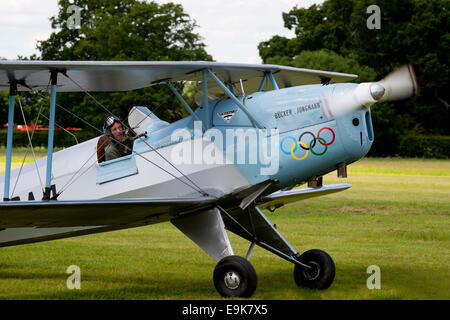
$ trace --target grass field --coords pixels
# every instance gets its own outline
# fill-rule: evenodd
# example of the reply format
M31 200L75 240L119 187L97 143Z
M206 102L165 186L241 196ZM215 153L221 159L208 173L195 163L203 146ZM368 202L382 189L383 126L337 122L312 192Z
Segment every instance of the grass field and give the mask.
M297 288L293 279L293 265L260 248L255 248L251 260L258 274L258 287L252 299L450 299L450 160L400 159L376 159L366 158L348 167L348 179L337 179L335 172L324 177L324 184L347 182L353 187L346 191L289 205L267 215L285 237L301 252L314 248L324 249L333 257L336 265L336 278L331 287L323 292ZM215 263L212 259L168 222L159 225L0 249L0 299L221 299L211 282ZM78 265L81 271L81 290L68 290L66 269L71 265ZM381 289L368 290L366 283L368 278L367 267L377 265L381 271ZM230 233L236 255L245 255L249 243ZM14 164L20 166L24 150L15 153ZM0 170L4 170L4 153L3 149Z

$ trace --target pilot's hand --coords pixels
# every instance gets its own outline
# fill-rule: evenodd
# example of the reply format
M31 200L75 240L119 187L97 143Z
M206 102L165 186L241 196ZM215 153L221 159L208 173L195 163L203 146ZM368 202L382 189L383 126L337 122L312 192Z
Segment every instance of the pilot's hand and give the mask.
M142 133L141 133L138 135L132 138L133 140L133 141L137 139L142 137L146 137L147 139L147 133L146 131Z
M131 128L125 131L126 135L131 136L136 136L136 132L132 129Z

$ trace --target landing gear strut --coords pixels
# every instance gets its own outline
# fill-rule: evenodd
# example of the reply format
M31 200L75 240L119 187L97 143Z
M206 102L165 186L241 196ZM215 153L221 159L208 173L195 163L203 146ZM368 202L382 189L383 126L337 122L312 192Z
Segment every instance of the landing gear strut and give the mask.
M253 250L256 245L294 264L294 278L297 286L313 289L327 289L333 281L335 276L335 268L334 263L330 256L323 251L315 249L307 251L300 256L296 250L284 237L257 206L251 206L243 210L237 207L228 212L218 205L214 208L175 218L171 222L205 251L217 262L213 276L214 286L222 297L251 297L257 288L257 276L255 270L248 260ZM250 247L245 258L235 255L228 237L227 230L232 232L251 242Z
M255 244L295 264L294 271L294 280L298 286L311 289L327 289L332 283L335 276L335 266L331 257L324 251L316 249L309 250L300 255L296 251L267 218L257 206L242 211L234 211L231 214L219 207L224 219L227 229L252 242L247 255L248 260ZM256 289L257 278L254 269L246 259L235 256L229 256L221 260L216 267L214 274L214 283L217 290L223 297L250 297Z

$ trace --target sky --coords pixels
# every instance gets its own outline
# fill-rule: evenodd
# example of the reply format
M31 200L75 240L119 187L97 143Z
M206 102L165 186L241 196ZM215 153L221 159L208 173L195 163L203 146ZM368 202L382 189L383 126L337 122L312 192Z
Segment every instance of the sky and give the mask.
M196 22L198 26L195 31L202 36L208 53L218 62L250 63L261 63L257 48L258 44L269 39L275 35L285 36L290 38L294 36L293 30L289 30L283 26L282 12L287 12L295 6L307 7L314 3L323 3L321 0L205 0L155 0L159 3L173 2L182 4L185 10ZM58 13L57 0L0 0L0 57L10 59L16 59L18 55L27 56L40 53L36 50L37 40L44 40L48 38L52 31L49 18Z

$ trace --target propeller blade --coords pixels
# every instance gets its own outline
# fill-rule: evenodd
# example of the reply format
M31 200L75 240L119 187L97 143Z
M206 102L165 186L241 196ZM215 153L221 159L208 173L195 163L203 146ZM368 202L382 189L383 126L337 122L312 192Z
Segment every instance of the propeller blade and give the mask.
M414 95L417 91L418 86L413 68L411 65L404 65L390 74L380 81L382 85L386 88L386 90L380 101L392 101L404 99L408 98Z

